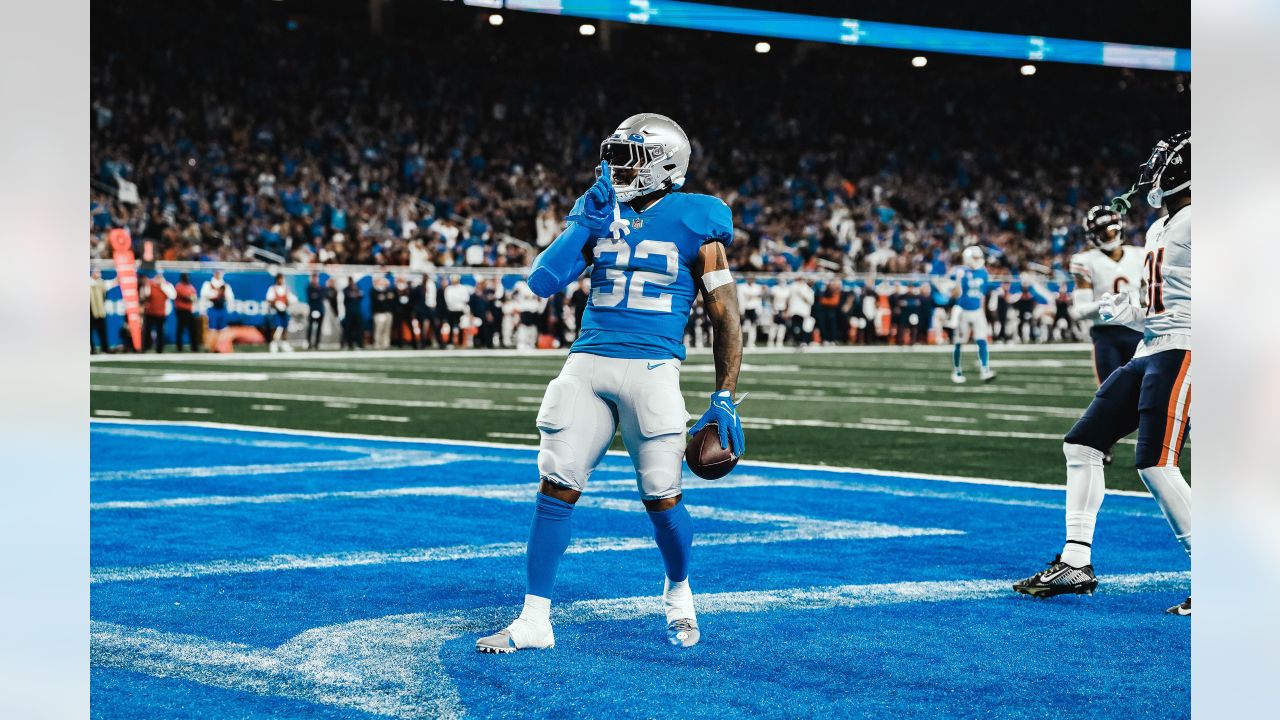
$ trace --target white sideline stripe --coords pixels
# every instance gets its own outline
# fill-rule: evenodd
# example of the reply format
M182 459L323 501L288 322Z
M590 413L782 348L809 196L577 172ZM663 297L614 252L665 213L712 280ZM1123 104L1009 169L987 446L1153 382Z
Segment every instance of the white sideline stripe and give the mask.
M179 406L174 408L175 411L180 413L206 415L213 414L213 409L202 407Z
M100 409L94 409L93 414L104 417L111 417L128 418L132 416L131 411L123 411Z
M253 404L249 407L253 410L265 412L277 412L284 411L287 409L285 405L271 404Z
M532 440L540 440L540 436L536 433L523 433L501 432L489 432L485 435L490 438L507 439Z
M375 414L348 414L347 417L353 420L360 420L380 422L385 422L406 423L410 422L410 418L406 416L395 416Z
M777 426L796 426L870 430L932 434L1061 441L1061 434L1010 431L990 431L940 427L905 427L880 425L863 422L843 422L816 420L757 418L753 422ZM90 385L91 390L111 392L226 397L329 403L340 399L332 396L296 395L283 393L147 387L141 386L108 386ZM464 410L496 410L530 412L538 410L536 406L490 404L472 401L437 401L358 398L351 402L362 405L426 408L446 408ZM1135 439L1123 439L1118 444L1137 444Z
M287 362L291 361L341 359L367 359L466 358L493 357L542 359L561 358L568 354L568 348L531 351L523 350L393 350L352 352L339 350L308 352L305 358L292 357L288 354L252 353L214 353L198 354L182 358L186 362L212 362L223 363L267 361ZM769 355L786 355L794 357L799 352L806 355L911 354L951 354L952 344L941 345L893 346L828 346L810 347L800 351L792 347L777 348L752 346L744 349L744 356ZM1091 343L1055 343L1036 345L997 345L994 351L1000 355L1016 353L1069 353L1092 350ZM106 364L174 361L171 356L138 354L129 356L95 355L90 357L90 364ZM687 348L687 355L711 355L711 348Z
M525 444L449 439L407 437L259 426L211 421L91 418L91 422L108 428L114 424L131 425L146 425L173 428L188 427L295 436L371 441L385 443L412 443L450 445L460 447L493 448L519 451L527 453L536 450ZM1014 487L1061 493L1065 492L1065 485L1039 483L1011 480L902 471L893 471L865 468L754 460L742 460L738 467L768 467L824 473L857 474L890 478L1007 487ZM1151 498L1148 492L1107 489L1106 494ZM609 450L606 454L619 457L629 457L625 451Z
M488 607L464 611L393 615L307 629L274 649L91 620L91 664L128 670L261 695L280 696L403 719L462 718L467 711L439 655L444 644L467 635L491 631L509 622L514 612L512 607ZM823 610L896 604L1001 599L1018 602L1009 587L1011 579L961 579L940 581L801 587L701 594L696 597L699 614ZM639 596L583 600L556 606L554 615L557 626L647 618L656 623L663 615L659 597ZM1184 586L1190 579L1189 571L1103 576L1102 593L1132 593Z
M459 546L416 548L393 551L358 551L320 554L279 554L264 557L100 568L91 571L90 582L94 584L180 578L193 578L267 572L338 568L406 563L447 562L523 556L526 551L526 541ZM870 522L844 522L808 520L779 530L737 533L704 533L695 536L694 546L708 546L826 540L855 540L964 534L962 531L938 528L913 528ZM575 540L565 552L572 554L653 549L653 539L646 537L599 537Z
M430 497L451 496L527 502L534 498L533 482L501 485L443 486L412 486L353 491L327 491L308 493L273 493L257 495L210 495L137 500L105 501L90 504L90 511L170 509L251 504L278 504L335 500L372 500L408 497ZM718 480L704 480L691 475L686 476L683 484L686 490L699 489L777 488L782 487L882 494L899 497L968 502L1006 506L1038 508L1059 511L1065 509L1062 502L1001 498L959 491L911 490L884 484L811 479L776 478L736 473ZM590 493L629 491L635 488L634 479L592 479ZM626 510L640 510L634 500L629 508L612 498L601 498L593 494L580 499L579 505ZM1155 507L1144 510L1123 508L1113 505L1104 505L1102 512L1112 515L1160 517ZM691 514L699 504L692 501L688 506ZM739 518L743 522L764 522ZM776 522L777 515L768 522Z
M376 451L359 458L315 461L303 461L268 464L144 468L124 470L91 472L90 482L137 481L183 478L266 475L308 472L341 472L424 467L476 460L489 461L500 461L495 457L485 458L467 454L428 452L412 450L396 452Z
M1029 422L1039 419L1028 415L994 413L987 413L987 418L994 420L999 420L1011 422Z
M977 420L971 417L951 416L924 415L924 419L933 422L946 422L964 424L976 424Z
M323 403L328 407L348 409L363 405L421 408L437 408L467 410L494 410L528 412L536 412L539 406L531 405L480 404L474 401L405 400L339 396L308 395L268 392L241 391L214 389L104 385L90 385L90 391L208 397L235 398Z

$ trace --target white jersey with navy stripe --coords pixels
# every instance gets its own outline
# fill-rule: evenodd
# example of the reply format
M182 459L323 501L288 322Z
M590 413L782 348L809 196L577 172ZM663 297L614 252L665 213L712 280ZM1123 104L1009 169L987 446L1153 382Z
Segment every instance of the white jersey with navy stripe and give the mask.
M1134 357L1139 357L1170 349L1191 349L1191 209L1189 205L1170 216L1162 217L1151 226L1146 237L1141 296L1144 319L1144 339Z
M1070 273L1085 279L1091 284L1094 299L1099 298L1105 294L1115 294L1128 293L1133 304L1138 305L1145 253L1145 249L1125 244L1122 248L1122 256L1119 261L1113 260L1109 254L1100 249L1095 248L1073 255L1070 261ZM1096 310L1090 315L1094 320L1098 319Z

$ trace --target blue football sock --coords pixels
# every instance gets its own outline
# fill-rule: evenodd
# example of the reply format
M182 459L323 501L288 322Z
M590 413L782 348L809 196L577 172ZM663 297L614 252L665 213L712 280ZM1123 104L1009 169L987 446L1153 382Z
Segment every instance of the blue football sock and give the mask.
M962 344L956 343L953 347L953 368L955 372L960 373L961 371L961 360Z
M988 341L985 339L977 339L976 341L981 368L985 371L989 369L989 352Z
M550 599L558 564L569 544L571 535L571 517L573 505L538 492L536 499L536 508L527 550L527 594Z
M673 507L667 510L658 512L651 511L647 513L654 526L655 539L663 558L667 578L674 582L687 580L693 533L692 520L682 501Z

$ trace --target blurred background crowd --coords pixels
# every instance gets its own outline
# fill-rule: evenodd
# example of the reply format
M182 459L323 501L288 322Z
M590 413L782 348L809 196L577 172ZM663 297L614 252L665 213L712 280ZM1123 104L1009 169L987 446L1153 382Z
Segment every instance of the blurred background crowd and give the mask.
M382 28L371 28L358 3L185 2L140 2L94 9L94 42L91 75L90 257L110 258L107 230L126 226L143 261L255 261L383 266L413 273L525 267L556 234L571 203L592 181L600 140L636 111L664 112L681 123L695 144L687 190L718 195L733 208L736 232L730 259L739 271L819 271L831 273L938 273L969 243L986 246L996 274L1065 277L1068 257L1085 246L1078 224L1086 208L1126 190L1154 139L1189 126L1189 77L1164 73L1053 65L1027 77L1009 63L941 55L917 68L900 52L798 43L763 55L741 36L604 27L593 37L580 37L572 23L523 13L486 32L538 34L539 43L475 43L474 32L486 17L467 7L417 20L404 2ZM1135 209L1128 231L1134 238L1148 219Z

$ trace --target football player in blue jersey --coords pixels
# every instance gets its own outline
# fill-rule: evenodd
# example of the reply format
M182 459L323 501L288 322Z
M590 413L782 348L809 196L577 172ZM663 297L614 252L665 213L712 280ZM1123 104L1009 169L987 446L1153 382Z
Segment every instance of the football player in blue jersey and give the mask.
M477 641L478 651L499 653L554 647L549 600L558 564L569 544L571 514L591 475L619 429L636 471L639 490L666 570L663 598L668 642L679 647L691 647L701 639L688 578L693 529L690 516L681 500L681 471L688 417L679 385L685 325L699 290L713 325L716 384L708 409L691 431L716 423L722 447L741 457L746 445L734 398L743 350L736 285L730 274L726 253L733 236L731 210L716 197L682 192L690 157L690 142L680 126L665 116L645 112L628 118L602 143L597 182L575 203L562 234L535 260L527 285L543 298L562 291L590 266L591 290L581 329L561 373L547 388L536 422L540 435L538 462L540 485L527 552L527 590L521 615L505 629Z
M983 382L989 382L997 376L990 368L989 357L989 331L985 307L987 293L993 285L985 266L985 255L981 247L974 245L965 248L962 253L963 265L955 268L951 273L952 295L954 302L953 372L951 378L954 383L964 383L965 379L961 366L962 345L972 337L977 345L980 368L980 377Z

